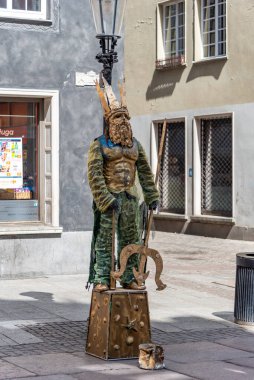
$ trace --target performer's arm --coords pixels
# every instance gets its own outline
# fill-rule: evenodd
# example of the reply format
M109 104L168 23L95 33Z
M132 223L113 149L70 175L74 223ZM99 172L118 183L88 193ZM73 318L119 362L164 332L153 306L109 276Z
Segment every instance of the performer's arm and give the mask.
M141 144L138 141L139 156L137 162L137 169L139 180L140 183L144 194L144 198L147 205L151 205L154 201L155 202L159 200L159 193L155 185L154 181L154 177L153 175L150 167L144 150Z
M105 212L108 208L115 200L114 196L108 191L103 174L103 159L101 151L99 141L94 141L90 146L88 157L88 177L89 185L91 189L93 196L95 202L98 208L101 212Z

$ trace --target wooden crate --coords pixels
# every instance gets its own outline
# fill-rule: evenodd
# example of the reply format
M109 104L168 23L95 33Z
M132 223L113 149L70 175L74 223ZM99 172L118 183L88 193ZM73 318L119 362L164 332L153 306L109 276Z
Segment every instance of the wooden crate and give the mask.
M137 358L139 355L139 344L151 342L150 320L147 295L147 291L139 291L125 290L121 288L99 293L93 290L92 295L86 345L86 353L106 360L113 359L124 359Z

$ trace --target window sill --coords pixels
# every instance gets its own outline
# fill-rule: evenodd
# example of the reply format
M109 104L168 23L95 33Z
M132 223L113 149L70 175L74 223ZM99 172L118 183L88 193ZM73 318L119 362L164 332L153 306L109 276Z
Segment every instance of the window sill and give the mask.
M45 235L60 234L64 231L62 227L55 227L43 224L38 222L39 223L0 223L0 236L27 235Z
M160 212L162 213L154 214L154 218L156 219L160 219L175 220L186 221L188 220L188 216L179 214L166 213Z
M228 56L217 56L219 57L214 57L199 59L201 60L192 61L192 64L202 64L218 61L226 61L228 60Z
M0 18L0 22L16 23L21 24L32 24L39 25L50 26L53 24L52 20L40 19L20 18L13 16L15 17L9 17L1 15Z
M191 216L190 219L191 222L202 223L219 224L226 225L224 224L230 225L234 225L235 223L235 219L231 217L225 217L206 215L201 215L199 216Z

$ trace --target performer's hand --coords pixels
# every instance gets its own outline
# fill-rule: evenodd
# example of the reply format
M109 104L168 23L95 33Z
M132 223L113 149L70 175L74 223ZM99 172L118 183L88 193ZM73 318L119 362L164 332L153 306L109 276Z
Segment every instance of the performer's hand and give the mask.
M157 201L153 201L153 202L149 204L148 208L150 209L148 210L156 210L157 209L159 205L159 201L155 200Z
M114 210L117 214L120 210L120 205L118 200L116 199L110 204L109 209Z

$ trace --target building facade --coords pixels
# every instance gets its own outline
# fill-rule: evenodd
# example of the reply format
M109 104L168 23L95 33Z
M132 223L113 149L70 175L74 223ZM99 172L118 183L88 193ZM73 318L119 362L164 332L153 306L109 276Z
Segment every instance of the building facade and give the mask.
M102 113L94 84L94 77L101 69L94 56L100 51L89 2L80 0L71 1L55 0L0 0L0 32L1 36L0 89L0 278L8 278L20 276L39 276L47 274L82 273L88 272L91 235L93 225L92 200L87 180L87 154L89 145L94 138L102 133ZM122 75L121 41L119 52L120 61L114 69L115 78Z
M252 199L254 188L253 144L254 130L254 108L252 62L254 55L254 48L252 42L254 35L254 28L251 22L254 15L252 0L245 0L244 5L238 0L173 0L167 1L145 0L135 1L129 0L125 19L125 72L127 87L127 99L135 132L150 153L152 164L156 168L158 144L163 120L167 119L167 134L160 176L160 188L161 196L160 209L156 217L156 228L165 231L177 232L235 239L254 240L254 206Z

